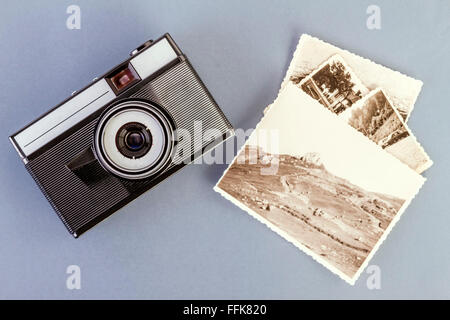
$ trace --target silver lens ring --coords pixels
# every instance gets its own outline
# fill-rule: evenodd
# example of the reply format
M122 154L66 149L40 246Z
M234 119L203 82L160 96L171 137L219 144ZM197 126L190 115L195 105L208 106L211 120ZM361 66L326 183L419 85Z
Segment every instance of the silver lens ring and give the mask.
M138 100L125 100L109 108L102 116L97 125L94 138L94 147L97 158L101 165L108 171L117 176L127 179L143 179L156 174L168 165L173 149L173 143L174 127L169 115L162 111L160 107L149 102ZM145 149L144 155L141 148L136 148L136 156L133 155L134 149L123 150L124 143L120 143L119 138L128 136L121 131L128 127L138 128L142 128L149 133L141 136L144 137L152 137L146 143L151 145Z

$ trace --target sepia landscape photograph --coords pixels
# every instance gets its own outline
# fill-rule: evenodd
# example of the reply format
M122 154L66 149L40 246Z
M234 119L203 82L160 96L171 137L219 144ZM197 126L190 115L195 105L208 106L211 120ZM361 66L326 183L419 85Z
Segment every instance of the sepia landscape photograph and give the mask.
M361 100L354 106L346 110L341 116L350 125L362 133L381 147L414 170L420 173L429 168L433 164L430 159L404 122L402 118L390 101L382 89L376 89Z
M383 88L392 101L402 117L406 121L414 107L417 98L421 90L423 83L420 81L365 58L306 34L302 34L285 77L280 88L282 89L290 82L299 83L305 78L316 70L326 61L335 55L339 55L353 71L364 87L371 91L377 88Z
M217 184L215 190L323 265L349 283L353 284L379 246L422 185L424 178L396 159L324 108L317 108L317 101L290 83L280 94L274 104L264 117ZM269 143L270 139L260 137L277 129L278 143ZM276 165L278 169L269 174L264 173L264 169Z

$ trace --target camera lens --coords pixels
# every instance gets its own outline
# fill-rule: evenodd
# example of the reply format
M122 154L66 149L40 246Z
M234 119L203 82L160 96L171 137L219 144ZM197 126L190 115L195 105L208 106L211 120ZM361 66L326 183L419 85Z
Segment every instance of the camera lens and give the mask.
M135 151L140 149L143 147L145 139L143 134L140 132L129 132L125 140L127 146L131 151Z
M152 145L152 136L150 131L144 124L137 122L129 122L120 127L116 135L116 146L120 153L126 157L133 159L143 157L150 149Z
M174 146L175 124L171 116L160 106L149 101L134 99L123 99L112 106L101 116L96 128L94 142L96 157L104 169L122 178L129 179L141 179L149 177L160 172L170 165Z

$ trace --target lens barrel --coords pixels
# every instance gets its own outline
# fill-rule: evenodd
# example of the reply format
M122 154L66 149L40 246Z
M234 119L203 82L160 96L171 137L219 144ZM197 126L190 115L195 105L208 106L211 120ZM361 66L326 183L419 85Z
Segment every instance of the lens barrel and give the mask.
M118 102L107 109L100 118L96 128L94 139L94 148L97 159L104 169L119 177L129 179L142 179L157 174L169 165L174 146L175 125L170 115L161 107L149 101L127 99Z
M144 124L137 122L130 122L123 125L118 131L116 135L116 145L119 151L125 156L129 158L139 158L147 154L150 149L152 145L152 136L150 131Z

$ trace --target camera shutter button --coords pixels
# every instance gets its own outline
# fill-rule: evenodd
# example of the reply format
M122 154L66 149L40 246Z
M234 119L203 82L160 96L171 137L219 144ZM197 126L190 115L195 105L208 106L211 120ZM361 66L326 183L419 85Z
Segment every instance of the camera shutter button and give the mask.
M143 44L138 47L132 51L130 52L130 56L133 56L144 49L150 45L154 42L153 40L149 40L147 41Z

